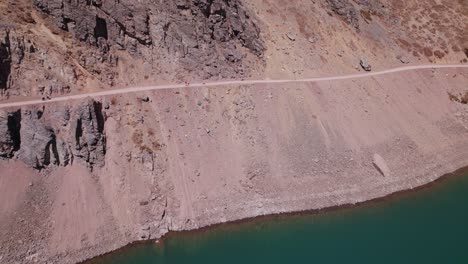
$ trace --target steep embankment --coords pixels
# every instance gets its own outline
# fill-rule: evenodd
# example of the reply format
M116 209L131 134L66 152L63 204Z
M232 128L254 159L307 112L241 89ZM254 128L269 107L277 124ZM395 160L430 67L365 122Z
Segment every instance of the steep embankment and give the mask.
M455 97L466 91L467 69L425 69L345 81L339 80L315 83L265 84L188 89L170 89L102 98L102 108L96 103L83 103L81 107L71 109L68 123L59 118L34 120L45 126L70 147L75 161L70 164L63 164L51 158L40 174L15 161L0 162L2 171L12 171L17 168L21 175L10 173L3 174L0 199L10 201L0 214L2 258L7 263L27 259L47 260L59 263L71 263L115 249L136 240L159 237L170 230L187 230L212 224L266 214L314 209L359 202L422 185L465 165L468 158L468 107ZM105 137L106 153L91 151L87 157L99 157L105 162L92 166L93 172L85 167L89 160L80 158L79 149L89 140L100 138L101 130ZM24 148L40 146L59 158L63 151L46 142L26 143L22 130L32 120L25 118L21 119L21 142L18 159L24 159ZM66 105L53 104L43 107L33 107L21 113L41 111L47 116L48 111L62 113ZM89 117L78 130L72 127L84 118L81 109L88 109ZM103 118L102 129L92 129L99 126L99 115ZM27 152L36 154L36 161L43 161L37 152ZM35 138L43 139L40 128Z

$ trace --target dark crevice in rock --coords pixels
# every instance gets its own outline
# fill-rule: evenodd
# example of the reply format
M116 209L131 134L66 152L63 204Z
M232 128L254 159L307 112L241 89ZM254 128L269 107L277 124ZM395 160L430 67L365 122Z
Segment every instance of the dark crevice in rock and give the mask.
M104 130L104 121L105 123L104 117L102 111L102 103L100 102L95 102L93 103L94 107L95 114L96 116L98 133L100 133L102 134Z
M147 46L152 44L152 43L151 39L142 39L138 37L134 34L128 31L124 25L121 22L115 21L116 23L119 27L121 31L122 32L129 37L134 39L142 45Z
M83 135L82 121L81 118L78 118L76 122L77 122L76 124L75 137L75 141L76 149L79 150L81 149L80 140L80 139Z
M66 31L69 32L70 30L69 25L73 23L75 23L75 21L67 17L62 17L63 22L63 26L61 28Z
M199 7L202 12L207 18L210 16L211 9L212 3L213 5L213 0L194 0L194 4L198 7Z
M106 20L97 16L96 17L96 25L94 29L94 35L95 39L99 39L101 37L105 39L106 40L108 39L108 35L107 24Z
M133 39L134 39L142 45L147 46L152 44L152 42L150 38L149 37L144 39L140 38L135 34L129 31L124 24L117 19L113 17L111 13L99 7L98 8L98 9L112 20L119 28L121 32L122 33ZM145 14L146 27L148 27L149 17ZM130 11L130 16L133 16L131 12Z
M0 89L4 90L8 88L8 81L11 71L12 58L11 57L11 51L9 35L9 31L6 31L5 38L2 40L0 40Z
M56 135L54 134L52 135L51 146L51 150L54 157L55 163L56 165L60 165L61 163L57 147Z
M13 151L18 151L21 145L21 137L20 133L21 129L21 110L18 110L8 116L8 121L7 126L8 124L8 130L10 134L10 139L11 137L13 147Z
M43 111L39 110L36 112L37 119L41 119L43 115Z
M41 170L42 169L43 169L50 164L51 156L51 142L48 142L46 146L43 161L36 164L36 168Z

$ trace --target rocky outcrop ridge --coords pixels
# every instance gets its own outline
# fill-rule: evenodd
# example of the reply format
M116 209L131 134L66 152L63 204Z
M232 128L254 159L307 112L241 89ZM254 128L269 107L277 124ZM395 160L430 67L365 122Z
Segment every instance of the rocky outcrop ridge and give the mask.
M365 20L370 20L372 14L381 15L384 13L384 8L385 8L379 0L369 1L371 0L326 0L327 4L333 12L344 19L346 23L355 28L358 32L360 29L359 20L360 22L360 16Z
M56 57L56 55L49 51L49 47L38 48L34 42L29 36L14 28L4 28L0 26L0 99L12 96L31 95L40 95L61 94L68 93L71 87L77 83L77 74L71 65Z
M4 158L11 158L15 156L30 166L40 170L52 166L68 166L76 159L85 163L91 169L97 166L102 168L106 149L104 129L104 116L100 102L89 100L83 103L71 108L65 106L33 108L0 114L0 132L2 136L0 140L0 156Z
M359 29L359 19L358 14L355 8L351 2L347 0L327 0L327 2L333 12L338 15L342 17L346 22L352 26L357 29Z
M71 33L77 39L99 49L100 53L99 57L103 60L111 60L115 57L113 50L125 50L151 63L154 57L175 58L180 62L184 69L193 72L208 78L222 74L228 76L245 72L241 62L245 55L242 46L258 56L262 55L265 48L260 38L260 31L255 22L238 0L220 0L136 1L127 0L117 1L102 0L98 1L78 1L34 0L35 6L44 13L52 16L57 26L63 30ZM82 61L85 67L90 67L89 55L83 54Z
M25 54L25 46L24 39L13 34L8 30L0 30L0 91L3 95L9 87L12 86L12 82L10 76L15 73L15 69L17 69L19 64L21 64Z

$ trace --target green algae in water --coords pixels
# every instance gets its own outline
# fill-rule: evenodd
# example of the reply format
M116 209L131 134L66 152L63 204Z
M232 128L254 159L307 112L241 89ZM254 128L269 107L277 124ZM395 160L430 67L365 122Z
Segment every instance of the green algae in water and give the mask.
M200 232L176 234L164 240L162 245L147 244L137 245L90 262L87 264L160 264L215 263L219 264L236 263L393 263L468 263L468 176L460 177L456 176L445 180L429 188L413 193L403 194L399 197L384 201L372 203L361 206L319 214L296 216L288 216L239 224L221 226Z

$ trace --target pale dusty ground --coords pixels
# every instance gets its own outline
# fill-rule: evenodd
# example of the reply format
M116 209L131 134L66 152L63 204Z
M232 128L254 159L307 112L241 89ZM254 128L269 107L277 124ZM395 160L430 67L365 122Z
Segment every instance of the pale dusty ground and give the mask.
M153 91L145 93L152 101L147 103L137 100L144 94L135 94L106 98L110 103L105 127L108 149L105 168L91 174L77 162L69 168L59 168L45 176L31 170L16 162L0 162L1 179L0 200L5 201L0 208L0 259L5 263L28 262L72 263L115 249L136 240L159 237L170 230L186 230L222 222L268 214L313 209L360 202L424 184L466 165L468 158L468 107L449 100L448 91L454 93L465 91L468 80L468 70L439 69L434 72L429 69L355 80L300 84L265 85ZM390 176L384 178L372 164L373 154L382 156L390 169Z

